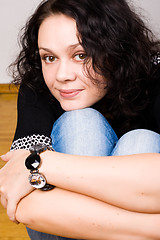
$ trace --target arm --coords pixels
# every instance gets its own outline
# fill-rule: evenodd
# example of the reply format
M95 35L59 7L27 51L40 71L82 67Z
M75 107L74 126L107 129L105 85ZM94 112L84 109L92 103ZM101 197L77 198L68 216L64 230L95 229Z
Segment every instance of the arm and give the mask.
M17 219L32 229L56 235L58 235L70 238L84 239L111 240L119 240L123 239L132 240L144 240L159 239L160 235L159 230L160 215L136 213L130 212L107 204L92 198L79 194L61 189L55 188L54 190L47 192L35 191L26 197L19 203L17 211Z
M17 105L18 113L18 117L17 126L11 150L20 149L25 149L29 149L31 145L40 142L46 144L50 146L51 143L50 134L54 121L58 118L61 113L61 109L58 108L57 104L53 102L45 96L25 86L21 86L19 91L18 98L18 107ZM16 205L20 199L33 190L28 184L28 170L26 173L24 167L23 158L21 161L23 165L19 164L18 158L19 160L20 150L13 151L9 153L10 159L12 159L13 157L13 161L7 163L3 169L0 169L0 199L2 204L7 210L9 218L13 221L15 221L15 215ZM24 150L21 150L23 153L23 157L28 156L29 152ZM21 186L16 183L21 181ZM6 160L3 156L2 159ZM14 154L17 156L14 158ZM22 184L24 186L21 188ZM26 179L27 181L23 180ZM24 174L27 173L27 175Z
M39 142L43 143L47 145L51 145L50 135L52 128L53 124L58 117L62 114L62 110L56 101L52 100L48 97L29 88L25 86L21 86L19 91L18 98L17 108L18 112L18 116L17 125L14 138L13 143L11 147L12 150L19 149L29 149L31 145L36 144Z
M54 234L84 239L99 239L97 240L106 239L122 239L127 238L127 240L131 239L155 239L159 237L159 228L160 214L146 214L126 211L90 197L71 191L56 188L49 192L42 192L38 190L33 192L26 196L26 186L29 186L27 176L28 178L28 173L24 167L24 160L28 153L26 150L20 150L8 155L15 154L15 155L5 166L0 173L5 173L5 169L8 177L13 169L9 165L10 163L13 167L13 159L16 166L17 171L21 165L20 173L22 173L20 179L17 173L14 180L12 180L4 177L5 182L4 187L8 183L10 188L8 192L11 194L7 197L7 201L10 206L14 203L15 196L23 191L25 197L19 202L16 216L17 220L34 229ZM63 167L66 168L64 161L68 161L69 165L69 168L73 170L71 167L69 158L76 161L77 169L82 165L77 160L79 157L68 155L51 152L57 160L63 162ZM62 166L58 171L58 165L54 165L55 171L53 171L53 178L60 182L56 174L60 174L59 178L63 177L63 180L67 186L69 182L69 178L64 175ZM74 178L77 183L77 177L75 177L78 172L76 171L74 175ZM92 160L92 157L87 157L86 161ZM8 174L8 165L11 172ZM51 153L49 150L46 154ZM43 153L42 160L45 154ZM94 162L97 157L94 157ZM47 164L48 166L48 160L46 159ZM94 187L95 182L92 183ZM19 153L20 157L16 154ZM41 163L45 166L44 162ZM128 196L128 201L130 200ZM53 157L52 160L54 162Z
M159 179L158 175L159 163L159 154L116 157L90 157L92 158L74 156L55 153L43 153L42 158L43 162L43 156L45 160L41 170L47 178L49 182L54 184L62 188L91 196L100 200L132 211L149 212L159 212ZM56 119L56 112L46 108L47 104L45 100L41 97L36 96L30 91L22 89L22 93L19 97L18 111L19 109L18 127L16 133L16 138L21 132L29 135L38 131L44 131L48 129L45 135L50 134L50 129L54 121L53 118ZM44 128L40 125L36 126L42 121L34 121L29 116L35 114L38 119L43 119L44 114L46 118L44 122L47 122L47 126ZM56 165L64 171L64 175L59 172L53 172L53 176L57 176L57 178L52 179L52 173L49 177L49 170L51 169L55 170ZM70 182L62 180L69 175L70 177ZM55 116L50 115L53 111ZM24 130L22 131L22 125L24 126ZM54 161L52 161L52 154L53 156ZM73 174L76 170L77 174ZM147 177L153 175L153 177ZM73 180L74 186L72 183ZM48 156L44 155L48 154Z
M46 176L48 182L61 188L64 189L92 197L115 206L129 210L148 213L160 213L160 208L159 204L160 198L160 177L159 173L160 165L160 154L144 154L125 156L99 157L77 156L47 151L41 154L42 163L39 170Z
M57 155L54 155L54 157L56 157L60 160L63 160L61 159L65 160L64 162L62 161L60 163L65 165L66 160L68 160L66 161L68 161L71 156L69 154L68 158L65 159L66 155L65 158L63 154L62 155L57 153L53 153ZM89 168L90 167L92 167L92 164L91 159L93 159L94 160L94 164L96 167L95 163L95 158L91 158L90 157L90 161L89 160L88 162L89 158L87 159L86 157L87 163L88 164L90 162ZM47 179L49 176L47 173L47 168L46 170L44 166L44 169L42 169L40 170L45 172L44 173L48 175ZM85 167L87 166L87 165L86 165L84 164L83 168L81 170L83 169L84 174L86 172L86 171ZM80 162L82 163L83 160L82 158L82 161L80 161L77 162L77 159L76 162L77 168L78 166L77 164L80 164ZM24 158L21 157L21 164L22 162L24 166ZM24 198L22 202L26 199L28 199L29 196L33 196L32 194L31 194L25 198ZM103 160L108 161L109 158L107 156L104 160L104 157ZM74 161L73 157L76 159L78 158L75 156L74 156L72 157L72 161ZM150 160L150 165L149 165L150 167L154 163L152 162L151 164L151 158ZM132 167L134 166L131 166L129 170L133 170ZM94 186L94 182L93 181L91 186ZM101 158L97 158L97 161L101 160L99 159ZM93 170L96 172L96 171L95 167ZM156 155L151 155L151 157L152 157ZM131 157L128 157L128 161L130 158ZM98 166L99 164L101 162L98 162ZM55 179L53 180L52 178L52 181L55 181ZM124 198L125 193L122 194L124 194L123 197ZM70 162L69 162L70 165L72 163ZM47 164L49 163L47 160ZM142 167L143 169L143 165L142 163ZM75 167L73 164L73 168ZM62 156L63 155L63 158L61 158ZM136 163L135 166L133 167L136 167ZM39 207L38 210L36 211L39 211ZM55 160L54 163L56 163ZM121 171L123 169L122 167ZM134 171L133 171L134 173L136 172ZM84 177L86 175L82 176ZM9 200L12 201L12 199ZM46 160L46 155L45 158ZM141 159L140 157L139 160ZM123 163L122 166L123 168ZM62 167L61 170L63 169ZM68 171L67 174L69 173ZM102 182L101 180L100 183ZM24 184L23 187L24 189ZM145 156L147 156L146 154ZM78 159L80 160L80 158ZM118 159L120 159L119 157ZM68 164L67 162L66 165L67 164ZM62 174L61 176L63 176ZM71 177L73 177L72 175ZM64 189L63 191L65 191ZM148 216L147 214L146 216ZM151 216L150 214L149 216ZM145 161L144 162L145 164ZM91 169L92 171L92 168ZM154 172L154 169L153 170ZM132 174L132 171L131 172ZM142 172L143 174L143 171ZM58 175L58 172L57 173ZM68 175L67 176L68 178ZM91 179L92 181L92 178ZM82 186L81 187L82 189ZM105 190L106 192L106 189ZM129 199L128 200L129 202ZM20 217L19 218L20 220Z

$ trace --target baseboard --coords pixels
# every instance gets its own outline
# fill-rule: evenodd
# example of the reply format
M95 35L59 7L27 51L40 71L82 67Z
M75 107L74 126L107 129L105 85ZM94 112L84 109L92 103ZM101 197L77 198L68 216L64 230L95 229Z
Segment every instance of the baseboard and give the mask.
M14 94L17 94L18 92L18 86L16 86L12 84L0 84L0 93L7 93L12 94L10 93Z

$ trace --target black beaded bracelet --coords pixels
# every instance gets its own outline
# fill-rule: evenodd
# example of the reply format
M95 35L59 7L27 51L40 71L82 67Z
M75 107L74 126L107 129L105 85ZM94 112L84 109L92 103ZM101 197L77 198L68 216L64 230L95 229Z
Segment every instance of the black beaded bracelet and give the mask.
M38 168L39 168L41 161L40 154L48 149L53 151L54 150L48 147L43 145L39 144L38 145L34 145L30 150L31 154L26 158L25 163L26 168L30 170L29 181L32 186L37 189L39 189L45 191L51 190L56 186L47 183L46 179L44 175L40 173L39 172Z

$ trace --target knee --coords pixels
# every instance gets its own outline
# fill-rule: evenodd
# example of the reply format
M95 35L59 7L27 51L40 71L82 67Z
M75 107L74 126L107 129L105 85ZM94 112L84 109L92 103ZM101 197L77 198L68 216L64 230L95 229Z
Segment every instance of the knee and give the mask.
M97 111L91 108L84 108L86 109L75 110L66 112L57 120L53 126L53 131L60 131L74 133L77 131L82 131L87 130L87 133L90 129L94 130L94 127L98 127L98 125L102 124L104 120L104 117Z
M149 130L143 129L138 129L136 130L135 130L128 132L121 137L118 142L113 152L113 155L123 155L130 154L143 153L160 152L160 135L155 132Z
M100 154L100 152L104 153L103 148L104 150L104 145L108 145L112 148L117 139L116 135L107 121L102 114L95 110L91 108L84 108L86 109L77 110L66 112L55 122L52 132L51 136L52 140L52 145L55 150L62 149L63 147L63 151L69 153L69 151L76 154L83 153L83 155L94 154Z
M68 121L68 120L73 123L75 124L86 123L86 121L89 121L96 122L97 118L103 118L103 115L99 112L96 110L92 108L85 108L83 109L75 110L66 112L60 117L60 121Z

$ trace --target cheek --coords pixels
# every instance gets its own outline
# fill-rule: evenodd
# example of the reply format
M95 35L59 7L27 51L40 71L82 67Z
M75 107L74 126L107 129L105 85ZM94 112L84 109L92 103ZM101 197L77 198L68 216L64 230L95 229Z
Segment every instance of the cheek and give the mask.
M97 79L98 83L94 83L94 80L92 80L88 78L84 78L83 81L89 92L93 95L98 97L105 96L107 92L106 87L107 84L105 83L107 82L102 79Z
M107 93L107 89L105 88L106 84L102 84L102 86L97 86L96 88L96 85L95 85L91 87L90 88L90 92L92 93L93 99L94 97L96 101L97 98L97 101L101 100Z
M89 86L91 90L92 88L91 92L92 91L94 95L95 95L99 98L101 99L102 98L107 94L107 81L102 78L101 76L97 76L96 80L98 81L94 83L94 79L93 81L91 80L90 79Z
M49 88L54 84L54 76L53 72L49 71L49 69L43 68L42 69L43 77L46 84Z

